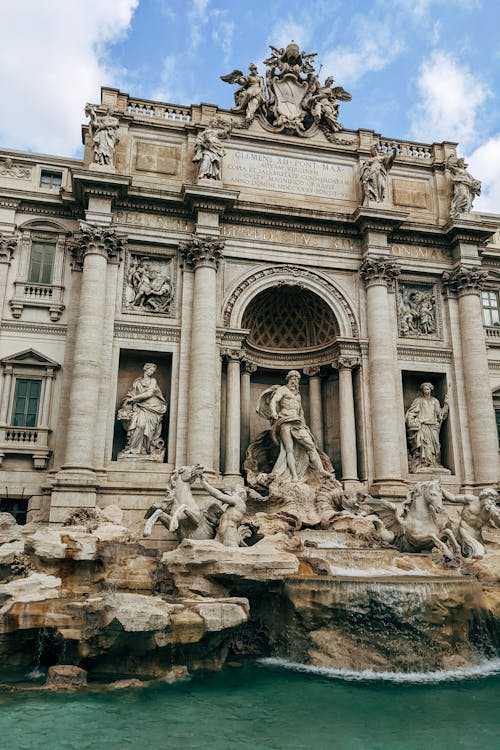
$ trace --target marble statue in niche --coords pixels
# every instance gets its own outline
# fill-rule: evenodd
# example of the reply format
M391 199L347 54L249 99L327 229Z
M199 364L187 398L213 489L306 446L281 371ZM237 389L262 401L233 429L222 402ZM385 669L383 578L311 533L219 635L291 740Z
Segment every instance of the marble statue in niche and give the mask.
M125 305L128 310L142 311L149 314L166 313L170 311L174 296L173 286L169 270L171 263L171 259L165 260L155 260L135 255L131 255L126 275Z
M435 302L435 296L432 288L408 284L398 283L398 313L399 335L405 337L435 335L437 332Z
M363 205L367 206L371 202L383 202L385 198L387 183L387 175L394 161L397 152L395 148L391 149L390 153L381 153L376 145L371 146L370 158L361 163L360 174L363 201Z
M434 387L431 383L425 382L420 385L422 395L416 397L406 412L405 417L407 432L409 468L411 473L422 472L427 472L438 469L446 471L441 463L441 455L440 432L442 424L449 414L448 397L446 395L442 408L438 399L431 395Z
M105 106L103 114L98 114L95 107L90 104L86 104L85 113L90 119L89 129L92 147L93 159L94 164L114 168L115 149L119 141L118 135L119 120L111 114L111 109Z
M480 195L481 191L481 182L473 177L467 170L468 165L463 158L458 158L451 154L446 161L446 168L452 182L452 194L450 210L450 216L455 219L462 213L471 211L473 202L475 197Z
M143 367L143 375L135 380L125 395L117 414L127 435L125 448L118 455L118 460L137 458L146 459L157 462L163 462L165 454L165 444L161 436L163 418L167 410L167 404L154 376L157 366L153 363L145 363Z
M192 161L198 165L198 179L221 180L221 173L222 159L225 154L223 145L223 141L228 139L232 130L232 122L227 122L219 118L213 118L205 130L199 133L196 139L195 146L195 153Z

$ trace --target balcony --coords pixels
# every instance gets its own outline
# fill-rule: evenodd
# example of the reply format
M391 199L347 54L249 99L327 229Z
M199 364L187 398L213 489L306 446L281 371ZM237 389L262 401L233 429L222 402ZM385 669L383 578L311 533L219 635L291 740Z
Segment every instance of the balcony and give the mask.
M33 457L33 464L35 469L46 469L51 452L48 446L48 440L51 429L44 427L37 427L33 428L25 427L0 426L0 466L6 454L28 455Z
M16 281L14 285L14 295L9 304L14 318L21 318L24 307L46 308L49 312L50 318L53 322L57 322L60 318L65 305L62 302L64 287L60 285L52 284L41 284L24 281Z

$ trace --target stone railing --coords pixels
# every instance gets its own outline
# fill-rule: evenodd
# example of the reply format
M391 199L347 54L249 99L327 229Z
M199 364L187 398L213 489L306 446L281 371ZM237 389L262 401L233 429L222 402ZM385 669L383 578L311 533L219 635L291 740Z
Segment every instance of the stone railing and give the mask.
M55 322L59 319L64 309L63 298L64 286L53 284L40 284L22 281L16 281L14 284L14 295L9 304L14 318L21 318L24 307L40 307L48 309L51 320Z
M485 327L485 332L488 344L492 345L496 344L500 346L500 326L495 326L489 327Z
M395 148L398 157L406 157L429 163L435 160L437 156L433 145L416 143L403 141L397 141L385 139L381 139L380 145L383 152L388 152Z
M2 426L0 429L0 466L3 459L6 454L20 454L32 456L35 469L42 469L46 468L50 454L50 450L48 446L48 441L50 429L46 427L38 427L34 428L26 427Z
M159 120L165 120L183 125L190 122L192 117L192 113L191 108L145 100L128 98L125 112L135 117Z

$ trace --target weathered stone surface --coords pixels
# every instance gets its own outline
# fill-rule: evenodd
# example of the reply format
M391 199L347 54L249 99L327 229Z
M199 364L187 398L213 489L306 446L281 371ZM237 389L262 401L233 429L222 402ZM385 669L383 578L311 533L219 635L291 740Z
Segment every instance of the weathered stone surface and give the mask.
M184 540L177 549L164 554L162 558L162 565L166 566L171 573L187 573L191 571L209 576L220 576L242 578L250 580L272 580L296 573L298 569L298 560L293 554L281 552L264 540L251 547L245 548L230 548L211 540L207 541Z
M85 670L73 665L56 665L49 667L47 679L45 685L46 688L57 691L73 692L87 685L87 673Z
M5 512L0 512L0 544L8 543L14 541L16 541L22 538L22 529L16 522L15 518L9 513Z
M24 541L11 541L13 542L5 543L0 545L0 565L10 565L14 560L15 556L22 554L24 549Z
M10 607L15 602L34 602L49 599L55 599L59 597L62 583L61 579L54 576L41 573L33 573L25 578L14 580L6 584L0 585L0 597L10 599L4 607L0 610L0 614L4 614L5 607Z

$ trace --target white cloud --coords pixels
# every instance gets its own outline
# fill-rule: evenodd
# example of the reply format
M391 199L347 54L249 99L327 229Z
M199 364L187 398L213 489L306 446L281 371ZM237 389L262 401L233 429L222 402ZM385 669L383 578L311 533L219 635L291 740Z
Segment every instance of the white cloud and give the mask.
M60 154L74 154L80 145L80 122L85 121L84 108L86 101L100 101L100 86L104 84L113 85L115 74L105 60L106 45L118 41L128 28L139 0L114 0L110 3L98 0L18 0L0 3L0 24L3 31L0 49L0 68L3 72L0 81L0 96L3 103L0 125L0 141L2 146Z
M481 108L490 94L487 86L464 65L460 65L450 54L436 49L429 58L423 62L419 70L417 85L419 96L415 109L410 133L413 138L424 141L457 140L464 149L470 147L478 139L477 126L478 116Z
M336 79L343 85L348 85L354 83L367 73L381 70L394 61L404 48L404 42L399 38L397 29L390 24L387 19L378 20L359 17L355 33L354 43L348 47L338 47L323 55L324 66L326 71L335 71Z
M481 196L477 198L474 203L474 210L498 214L500 213L500 132L490 138L473 151L467 160L469 164L469 171L478 179L482 180L482 187Z
M277 22L274 27L270 35L271 43L278 48L287 46L292 40L296 42L302 51L306 48L310 41L312 34L312 24L288 17L288 19ZM307 48L305 52L310 52Z
M167 55L164 59L159 81L157 86L150 95L150 98L154 100L170 103L174 103L175 93L175 88L173 83L177 78L176 73L176 66L177 60L174 55Z
M210 0L192 0L190 9L187 13L190 27L190 52L194 53L201 42L203 30L207 24L210 16L209 7Z

